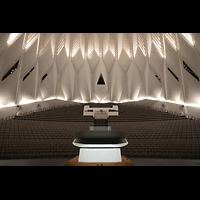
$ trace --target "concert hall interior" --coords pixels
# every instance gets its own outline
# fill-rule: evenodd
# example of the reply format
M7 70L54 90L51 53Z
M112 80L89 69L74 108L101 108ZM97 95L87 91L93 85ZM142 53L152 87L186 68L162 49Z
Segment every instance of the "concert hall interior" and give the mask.
M74 166L155 166L200 165L200 33L0 33L0 166Z

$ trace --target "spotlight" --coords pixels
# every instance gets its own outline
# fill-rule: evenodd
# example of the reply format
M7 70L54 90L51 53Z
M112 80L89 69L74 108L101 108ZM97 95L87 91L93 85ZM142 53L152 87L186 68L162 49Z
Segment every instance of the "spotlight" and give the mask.
M20 111L22 110L22 106L18 105L17 106L17 111L16 116L20 116Z

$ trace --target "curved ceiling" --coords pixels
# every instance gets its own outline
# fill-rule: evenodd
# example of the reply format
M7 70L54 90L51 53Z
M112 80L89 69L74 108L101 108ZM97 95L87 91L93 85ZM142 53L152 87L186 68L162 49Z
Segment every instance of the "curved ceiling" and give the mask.
M0 33L0 73L1 77L0 88L0 107L31 103L37 101L42 101L50 99L73 100L79 102L118 102L137 101L143 99L153 99L175 103L200 107L200 84L199 80L200 74L200 33ZM104 84L98 84L100 76Z

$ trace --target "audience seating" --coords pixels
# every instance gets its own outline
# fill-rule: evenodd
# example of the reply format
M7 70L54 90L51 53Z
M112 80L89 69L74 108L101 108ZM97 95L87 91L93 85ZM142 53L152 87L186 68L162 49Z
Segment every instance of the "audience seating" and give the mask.
M71 158L78 155L79 149L72 145L73 139L73 133L83 130L88 130L94 123L94 118L89 116L82 116L83 104L76 104L68 107L66 106L60 107L38 112L34 112L29 114L5 120L0 120L0 159L21 159L44 158ZM200 159L200 148L199 144L200 136L200 120L194 120L176 115L172 113L163 112L146 107L131 105L125 103L119 105L120 114L118 117L114 116L108 118L108 125L111 126L112 130L119 130L126 133L129 144L121 149L123 156L139 158L175 158L196 159Z

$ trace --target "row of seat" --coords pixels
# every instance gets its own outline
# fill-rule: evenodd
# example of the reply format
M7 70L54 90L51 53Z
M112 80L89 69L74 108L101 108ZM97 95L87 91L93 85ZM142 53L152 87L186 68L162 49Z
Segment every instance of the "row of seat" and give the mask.
M93 126L94 121L93 117L84 117L81 113L83 105L78 104L71 107L62 107L31 114L30 115L18 117L10 120L0 120L0 159L36 158L51 158L72 157L78 155L79 149L72 145L73 139L73 133L83 130L89 130L89 126ZM125 105L120 105L120 113L119 117L108 117L108 124L112 130L119 130L125 132L127 136L128 144L127 146L122 148L122 154L129 157L182 158L191 158L199 159L200 147L200 121L187 119L182 117L173 115L169 113L163 113L149 108ZM76 122L76 116L78 120Z
M170 113L164 112L160 112L146 107L138 106L132 106L124 104L119 106L119 115L118 117L114 116L109 116L109 121L153 121L172 120L176 119L180 120L181 116L173 115ZM83 110L83 105L80 104L76 106L66 106L54 109L52 109L40 112L35 112L30 115L19 116L15 118L17 119L31 120L50 121L92 121L94 117L88 116L83 116L82 112ZM56 114L56 118L55 120L55 116Z

